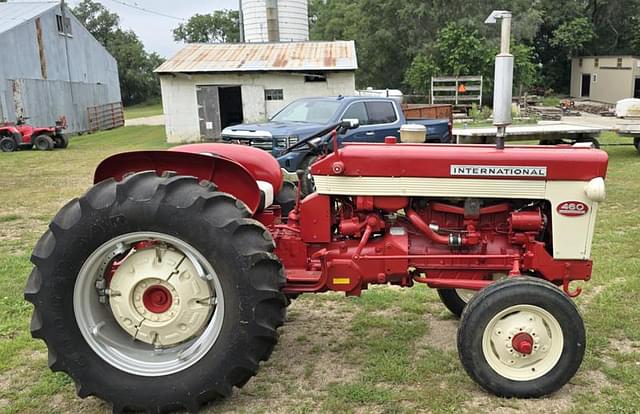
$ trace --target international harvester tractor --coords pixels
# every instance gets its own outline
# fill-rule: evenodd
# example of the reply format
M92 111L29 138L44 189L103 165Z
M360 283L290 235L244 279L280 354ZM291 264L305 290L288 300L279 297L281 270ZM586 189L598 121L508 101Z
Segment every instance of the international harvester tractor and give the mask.
M113 404L114 411L138 410L157 412L178 409L196 411L206 402L225 397L249 381L273 351L288 303L299 294L335 291L357 296L371 284L390 284L408 288L420 283L437 289L445 305L461 318L456 339L460 360L469 377L490 392L504 397L540 397L560 389L577 372L585 351L585 327L571 298L581 293L571 282L589 280L592 273L591 248L598 205L604 198L608 155L598 149L564 146L550 147L402 144L390 137L385 143L335 145L337 132L357 125L345 120L324 144L326 150L310 168L316 192L292 202L276 202L290 189L275 159L257 148L227 144L193 144L162 151L125 152L104 160L96 169L93 188L61 209L33 250L33 268L24 295L35 306L30 332L47 343L50 369L68 373L75 381L79 397L96 396Z

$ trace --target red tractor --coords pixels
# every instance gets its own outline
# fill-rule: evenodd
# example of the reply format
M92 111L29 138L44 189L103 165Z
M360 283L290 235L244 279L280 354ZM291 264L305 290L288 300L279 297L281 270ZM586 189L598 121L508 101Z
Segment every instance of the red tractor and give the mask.
M67 148L69 143L68 137L62 133L66 127L66 121L62 118L56 122L56 125L52 127L35 127L26 124L27 117L19 117L15 124L9 123L0 124L0 149L3 152L12 152L21 149L30 149L34 147L39 150L51 150L55 148Z
M35 307L31 324L32 335L47 342L50 368L71 375L81 398L93 395L112 403L114 411L137 410L156 412L177 409L198 410L204 403L227 396L254 376L275 347L288 303L299 294L338 291L357 296L371 284L392 284L408 288L419 283L438 289L445 306L461 317L457 340L461 363L471 378L491 393L507 397L542 397L559 389L577 372L585 351L585 327L571 298L581 292L570 283L589 280L592 272L591 247L598 204L605 199L606 153L593 148L512 146L502 150L486 145L399 144L391 137L384 143L353 143L337 149L334 130L332 152L327 151L310 168L316 191L302 199L299 191L292 210L286 215L274 200L283 199L283 175L275 159L257 148L225 144L194 144L163 151L130 152L112 156L98 165L92 189L63 207L35 247L25 296ZM461 290L479 291L467 301ZM344 121L338 130L356 126Z

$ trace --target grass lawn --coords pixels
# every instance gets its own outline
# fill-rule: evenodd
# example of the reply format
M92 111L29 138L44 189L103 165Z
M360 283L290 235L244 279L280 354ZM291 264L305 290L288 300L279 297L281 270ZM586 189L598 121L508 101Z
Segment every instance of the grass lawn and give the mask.
M587 326L588 343L586 358L576 377L557 394L539 400L513 400L496 398L484 392L468 378L458 360L455 342L457 323L439 302L435 292L420 286L410 289L375 287L365 292L361 298L347 298L339 294L304 295L292 304L277 347L258 375L230 398L207 408L206 412L267 413L327 413L498 412L640 413L640 173L640 157L630 145L605 147L611 156L608 180L608 199L600 208L593 253L595 267L592 281L584 285L584 292L577 300ZM0 413L55 413L106 412L110 407L95 398L81 400L76 397L73 382L62 373L51 373L47 367L47 353L43 342L31 339L29 333L31 306L22 299L22 290L31 267L29 256L36 241L58 209L90 186L93 169L104 157L123 150L164 148L164 127L128 127L126 129L73 138L69 150L49 152L26 151L8 154L0 153L0 213ZM623 142L611 133L602 139L603 143Z
M125 107L124 110L125 119L127 120L146 117L161 115L163 114L163 110L162 103L146 103L142 104Z

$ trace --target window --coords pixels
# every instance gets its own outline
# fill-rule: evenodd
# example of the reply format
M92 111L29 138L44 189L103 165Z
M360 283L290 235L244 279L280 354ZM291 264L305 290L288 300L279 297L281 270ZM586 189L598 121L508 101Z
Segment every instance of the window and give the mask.
M307 82L325 82L327 81L326 76L325 76L321 74L308 74L304 76L304 81Z
M280 122L309 122L326 124L330 122L335 116L341 102L336 100L316 99L302 99L293 102L285 107L270 119L271 121Z
M620 68L622 67L622 63L623 59L621 58L617 58L617 67Z
M594 67L597 67L595 68L599 67L599 59L597 58L595 58L594 63Z
M65 35L65 34L70 37L72 36L71 21L72 20L68 17L64 17L60 15L56 15L56 19L57 29L59 34Z
M397 115L393 103L389 102L372 102L366 102L367 113L369 118L369 124L381 124L392 123L397 120Z
M582 67L583 63L583 59L581 58L579 58L579 66Z
M345 112L342 117L342 119L358 119L361 126L362 125L368 125L369 121L364 102L358 102L349 106L349 107Z
M281 89L265 89L265 100L270 101L276 101L283 100L283 90Z

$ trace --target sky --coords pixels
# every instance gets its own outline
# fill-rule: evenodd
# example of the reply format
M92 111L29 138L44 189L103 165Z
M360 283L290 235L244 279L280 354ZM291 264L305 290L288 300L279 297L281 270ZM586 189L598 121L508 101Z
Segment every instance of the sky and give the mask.
M125 6L121 3L129 4L165 15L186 19L197 13L204 14L220 9L238 9L238 0L100 0L99 2L111 11L117 13L120 17L120 23L123 28L133 30L144 44L147 52L156 52L165 58L169 58L182 48L182 44L173 41L172 30L182 22L177 19L166 17ZM81 0L66 0L70 7L76 6ZM25 1L35 1L33 0L9 0L10 2Z

